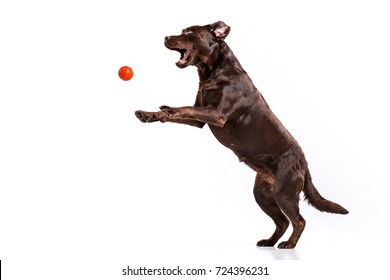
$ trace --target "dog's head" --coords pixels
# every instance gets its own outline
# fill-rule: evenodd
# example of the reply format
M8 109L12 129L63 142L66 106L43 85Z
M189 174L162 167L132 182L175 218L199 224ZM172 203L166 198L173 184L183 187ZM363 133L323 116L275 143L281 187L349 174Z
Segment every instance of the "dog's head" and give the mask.
M184 68L190 65L196 65L202 64L210 66L214 63L217 58L222 41L226 38L230 31L230 27L221 21L216 22L216 23L203 26L192 26L184 29L180 35L174 36L167 36L165 39L165 45L168 49L177 51L181 54L180 60L175 64L180 68Z

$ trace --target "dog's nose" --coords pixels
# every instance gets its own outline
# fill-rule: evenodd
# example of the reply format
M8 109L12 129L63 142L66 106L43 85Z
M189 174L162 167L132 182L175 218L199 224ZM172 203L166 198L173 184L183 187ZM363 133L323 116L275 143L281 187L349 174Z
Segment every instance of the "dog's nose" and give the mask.
M169 42L170 37L171 36L166 36L165 39L165 44L168 40Z

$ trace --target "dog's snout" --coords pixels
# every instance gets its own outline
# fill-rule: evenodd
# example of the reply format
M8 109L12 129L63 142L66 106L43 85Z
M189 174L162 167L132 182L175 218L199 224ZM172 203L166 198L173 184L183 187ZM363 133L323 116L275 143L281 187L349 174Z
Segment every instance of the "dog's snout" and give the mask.
M170 36L166 36L165 39L165 43L166 43L170 40Z

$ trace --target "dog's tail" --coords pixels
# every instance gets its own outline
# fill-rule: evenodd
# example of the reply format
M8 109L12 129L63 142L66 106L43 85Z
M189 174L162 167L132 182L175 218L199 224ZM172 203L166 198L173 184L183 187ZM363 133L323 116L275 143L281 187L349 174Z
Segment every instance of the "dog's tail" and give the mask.
M322 197L317 190L314 185L312 181L311 176L309 170L305 175L305 182L304 186L303 191L305 195L305 200L308 200L308 203L313 206L317 209L322 212L324 211L329 213L344 214L348 214L349 212L339 204L332 202Z

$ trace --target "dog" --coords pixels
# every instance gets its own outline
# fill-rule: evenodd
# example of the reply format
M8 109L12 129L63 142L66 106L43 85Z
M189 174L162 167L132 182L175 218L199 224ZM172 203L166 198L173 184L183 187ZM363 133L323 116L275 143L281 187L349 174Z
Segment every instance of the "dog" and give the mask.
M207 124L214 135L220 143L233 151L238 158L256 172L256 178L253 192L256 202L265 213L274 221L276 228L271 237L258 241L256 246L274 246L285 232L291 221L293 230L289 240L278 243L278 248L287 249L295 247L305 227L306 222L299 212L300 194L302 190L308 203L320 211L342 214L348 214L347 210L340 205L322 197L313 184L306 159L302 150L298 143L271 110L264 98L254 85L234 54L225 41L230 31L230 27L221 21L203 26L196 25L184 29L180 35L165 37L165 46L170 50L180 52L180 58L176 63L177 67L182 68L189 66L197 67L199 78L199 87L194 106L177 107L161 106L159 111L149 112L139 110L134 113L141 122L148 123L159 121L163 123L168 122L190 125L200 128Z

